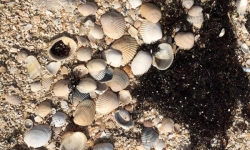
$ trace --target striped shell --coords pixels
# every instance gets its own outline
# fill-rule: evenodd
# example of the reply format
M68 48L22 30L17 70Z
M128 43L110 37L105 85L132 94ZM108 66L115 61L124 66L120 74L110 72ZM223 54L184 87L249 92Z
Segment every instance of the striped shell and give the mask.
M117 97L119 97L119 101L123 103L124 104L128 104L132 99L130 92L127 90L122 90L119 92L119 96Z
M105 36L104 35L103 31L101 27L95 24L94 27L91 28L89 32L89 35L96 39L101 39Z
M76 89L73 91L73 98L72 96L73 100L72 98L73 102L72 102L74 106L76 106L82 101L86 99L89 99L90 98L90 94L88 93L82 93Z
M56 75L59 70L61 66L61 62L59 61L57 62L52 62L47 65L46 68L52 75Z
M50 112L51 114L52 109L50 101L46 100L42 102L41 102L38 107L36 111L35 112L36 115L43 117L47 116Z
M82 47L78 49L76 53L77 59L80 61L89 61L91 59L93 52L93 50L91 48L87 47Z
M236 5L237 9L237 13L240 15L244 15L247 9L248 5L248 0L237 0Z
M114 150L114 148L112 144L110 143L98 143L100 144L96 144L93 148L93 150Z
M63 138L60 146L59 150L81 150L85 149L85 146L87 142L87 138L85 134L81 132L75 132L67 134L65 138Z
M159 136L157 132L152 128L144 128L142 132L141 139L143 145L146 150L150 150L155 144L159 139Z
M122 53L122 57L123 61L122 62L122 66L126 65L127 64L132 60L136 53L137 49L140 46L138 45L136 40L130 36L124 35L126 36L124 36L119 39L115 41L114 42L111 46L113 49L118 50Z
M97 9L97 5L95 3L91 2L87 2L84 4L80 4L78 7L78 11L84 16L94 15L96 13Z
M174 127L174 121L172 119L168 118L164 118L160 127L159 130L161 133L165 133L166 134L173 131Z
M10 95L5 98L7 102L13 105L19 105L21 103L22 99L20 96L16 95Z
M134 123L131 117L130 116L129 112L123 109L118 111L117 111L114 116L115 118L116 123L121 127L126 130L129 130L134 124Z
M97 84L96 83L93 79L89 78L83 78L76 87L78 90L79 91L82 93L91 93L89 92L93 91L97 88Z
M69 81L67 80L60 80L56 82L53 88L54 95L60 97L68 97L69 92L70 94L69 86L68 88Z
M119 106L119 101L115 93L114 93L110 91L106 91L105 93L99 96L96 102L96 111L101 114L107 114L114 110L115 109Z
M182 0L182 6L187 9L189 9L193 6L194 2L194 0Z
M52 117L52 121L55 127L59 127L63 126L66 122L67 116L65 113L61 112L56 112Z
M85 66L84 64L81 64L79 65L75 67L74 66L73 72L74 74L80 78L81 78L88 74L89 71L88 70Z
M107 49L109 50L105 50L102 54L102 55L104 59L105 61L106 59L107 64L109 64L111 66L116 67L120 67L122 63L122 53L120 51L111 49Z
M83 101L77 106L75 113L74 114L74 123L81 126L86 126L90 125L93 121L95 116L95 105L94 101L88 99Z
M198 28L199 28L201 27L203 22L204 22L204 19L202 11L203 10L202 7L198 6L192 6L190 10L189 9L188 14L187 21L190 22L194 26Z
M134 75L141 75L147 72L151 66L152 62L152 57L149 52L143 51L139 51L133 60L131 64L131 69Z
M55 77L52 75L44 74L42 77L41 83L42 85L42 90L45 91L49 91L50 88L53 82Z
M142 3L142 1L140 0L128 0L131 5L132 8L135 8L141 5Z
M28 56L25 60L26 64L26 67L28 71L29 75L30 78L33 79L41 75L41 66L36 57L32 56Z
M174 39L175 41L177 46L178 46L182 49L186 50L190 50L194 45L194 39L195 41L194 37L195 38L193 33L189 32L180 32L176 34Z
M107 82L109 87L113 90L111 91L117 92L122 90L126 88L129 84L129 78L127 74L122 70L119 69L115 69L113 73L113 76L111 80Z
M161 18L162 14L161 16L161 11L159 7L154 4L150 3L143 3L140 7L140 12L143 18L144 16L147 20L148 21L153 23L157 23Z
M101 59L94 59L90 61L86 65L88 69L91 76L95 79L99 81L104 81L102 82L110 80L112 78L112 74L106 67L107 65L105 61Z
M141 36L144 42L144 43L149 44L155 42L160 39L162 38L162 32L161 27L159 23L143 22L139 30Z
M109 37L113 39L117 39L123 36L124 33L126 28L125 23L125 21L122 15L116 12L108 12L101 16L100 21L102 25L104 33L105 34Z

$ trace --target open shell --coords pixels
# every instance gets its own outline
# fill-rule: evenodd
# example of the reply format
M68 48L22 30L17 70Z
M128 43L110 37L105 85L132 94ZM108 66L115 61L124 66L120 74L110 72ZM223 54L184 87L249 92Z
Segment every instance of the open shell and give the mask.
M41 66L36 57L32 56L28 56L25 60L27 69L29 74L30 78L33 79L41 75Z
M144 128L142 132L141 139L143 145L146 150L150 150L155 144L159 139L159 136L157 132L152 128Z
M111 49L107 49L109 50L105 50L102 54L103 58L106 60L107 64L109 64L111 66L116 67L120 67L122 63L122 53L120 51Z
M55 127L59 127L63 126L66 122L67 116L65 113L61 112L56 112L52 117L52 121Z
M152 57L149 52L143 51L139 51L133 60L131 64L131 69L134 75L141 75L147 72L151 66L152 62Z
M82 93L91 93L89 92L93 91L97 88L97 84L96 83L93 79L89 78L85 78L83 79L79 82L79 83L76 88Z
M141 5L142 3L142 1L140 0L128 0L131 5L132 8L135 8Z
M60 97L66 97L67 99L69 92L70 94L69 86L68 88L69 80L60 80L56 82L53 88L54 95Z
M124 104L128 104L132 99L132 97L129 91L127 90L122 90L119 92L119 96L117 97L119 97L119 101L123 103Z
M146 18L149 22L156 23L160 20L162 15L161 16L161 11L159 7L154 4L150 3L143 3L140 7L140 12L142 16Z
M114 110L115 109L119 106L119 102L118 98L115 93L114 93L110 91L106 91L106 92L99 96L96 102L96 111L101 114L107 114Z
M145 21L146 22L143 22L139 30L139 32L144 42L144 43L149 44L155 42L160 39L162 38L162 31L161 27L159 23L153 23Z
M76 53L77 59L81 61L89 61L91 59L93 52L94 51L90 48L88 47L82 47L78 49Z
M81 150L85 149L85 146L87 142L87 138L84 133L80 132L72 132L74 133L70 133L65 136L62 141L60 146L59 150Z
M61 62L59 61L57 62L52 62L47 65L46 68L52 75L56 75L59 70L61 66Z
M194 2L194 0L182 0L182 6L187 9L189 9L193 6Z
M21 103L22 99L20 96L16 95L10 95L5 98L7 102L13 105L19 105Z
M160 132L166 134L173 131L174 127L174 121L172 119L168 118L164 118L161 125L159 129Z
M97 9L97 5L95 3L91 2L87 2L84 4L80 4L78 7L78 11L84 16L94 15L96 13Z
M111 80L107 82L109 86L112 90L112 91L117 92L122 90L126 88L129 84L129 78L128 76L124 71L119 69L115 69L113 73L113 76Z
M96 144L93 148L93 150L113 150L114 148L112 144L110 143L98 143L100 144Z
M189 32L180 32L176 34L174 39L176 43L176 45L180 47L180 48L185 50L189 50L194 46L194 42L195 38L193 33Z
M50 112L51 113L52 110L50 101L46 100L42 102L41 102L38 107L36 111L35 110L35 114L40 116L43 117L47 116Z
M114 118L115 116L115 120L119 126L126 130L129 130L134 124L134 123L131 117L130 116L129 112L123 109L121 110L120 110L116 112Z
M188 14L187 21L190 22L194 26L198 28L199 28L201 27L203 22L204 22L204 19L202 11L203 10L202 7L198 6L192 6L190 10L189 9Z

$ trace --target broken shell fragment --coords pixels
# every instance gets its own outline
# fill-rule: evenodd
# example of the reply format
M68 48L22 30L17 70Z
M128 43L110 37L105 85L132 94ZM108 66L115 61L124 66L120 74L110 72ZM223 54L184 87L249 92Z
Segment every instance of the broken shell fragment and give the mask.
M82 93L91 93L89 92L93 91L97 88L97 84L96 83L93 79L89 78L85 78L83 79L79 82L79 83L76 88Z
M96 102L96 111L101 114L107 114L114 110L115 109L119 106L119 102L118 98L115 93L114 93L110 91L106 91L106 92L99 96Z
M141 75L147 72L151 66L152 62L152 57L149 52L143 51L139 51L133 60L131 64L131 69L134 75Z
M76 88L73 92L73 103L77 103L89 98L90 98L90 94L88 93L82 93L78 90Z
M110 143L98 143L100 144L96 144L93 148L93 150L114 150L114 148L112 144Z
M68 97L69 92L70 94L69 86L68 88L69 81L67 80L60 80L56 82L53 88L54 95L60 97Z
M52 62L48 64L46 68L52 75L56 75L61 66L61 62L59 61L57 62Z
M46 116L50 113L51 113L52 110L50 101L46 100L42 102L41 102L38 107L36 111L35 110L35 114L44 118Z
M16 95L10 95L6 97L6 101L11 104L14 105L19 105L21 103L22 99L20 96Z
M36 57L32 56L28 56L25 60L27 69L29 74L30 78L33 79L41 75L41 66Z
M130 4L133 9L141 5L142 3L142 1L140 0L128 0Z
M157 69L161 70L165 70L168 69L171 65L173 61L174 58L173 51L172 47L168 44L167 43L163 43L157 46L159 47L157 48L161 49L156 53L155 54L153 57L153 67L154 65Z
M195 38L193 33L189 32L180 32L176 34L174 39L176 43L176 45L180 47L180 48L185 50L189 50L194 46L194 42Z
M161 11L159 7L154 4L150 3L143 3L140 7L140 12L142 16L146 18L149 22L156 23L161 19Z
M77 57L78 60L83 61L89 61L91 59L93 52L91 48L87 47L81 47L81 49L80 47L76 53Z
M59 150L83 150L85 147L87 140L87 138L84 133L80 132L74 132L72 133L65 133L68 135L63 135L64 137L62 140Z
M55 127L59 127L63 126L66 122L67 116L65 113L61 112L56 112L52 117L52 123L53 123Z
M139 32L144 42L144 43L149 44L150 44L157 41L158 40L162 38L162 31L161 27L159 23L157 23L145 22L147 21L143 22L140 28L139 27Z
M94 27L91 28L89 32L89 35L96 39L101 39L105 36L104 35L103 31L101 27L95 24Z
M187 9L189 9L193 6L194 2L194 0L182 0L182 6Z
M30 84L31 91L36 93L37 92L41 90L41 83L39 82L34 82Z
M157 132L152 128L144 128L142 132L141 139L143 145L146 150L149 150L154 147L155 143L159 140L159 136Z
M166 134L173 131L174 127L174 121L172 119L168 118L164 118L161 125L159 129L160 132Z
M240 15L244 15L247 9L248 4L248 0L237 0L236 5L237 9L237 13Z
M80 4L78 7L78 11L84 16L94 15L96 13L97 9L97 5L95 3L91 2L87 2L84 4Z
M194 26L198 28L199 28L201 27L203 22L204 22L204 17L202 11L203 10L202 7L198 6L192 6L190 10L189 9L188 14L187 21L189 22Z
M117 92L122 90L126 88L129 84L129 78L127 74L122 70L118 69L115 69L113 73L113 76L111 80L107 82L108 86L113 90L111 91Z
M134 123L130 116L129 112L123 109L118 111L117 111L114 116L115 118L115 120L119 126L126 130L129 130L134 124Z
M119 51L111 49L107 49L109 50L105 50L102 54L102 55L104 59L105 61L106 59L107 64L109 64L111 66L116 67L120 67L122 63L122 53Z
M117 97L119 97L119 101L123 103L124 104L128 104L132 99L132 97L129 91L127 90L122 90L119 92L119 96Z

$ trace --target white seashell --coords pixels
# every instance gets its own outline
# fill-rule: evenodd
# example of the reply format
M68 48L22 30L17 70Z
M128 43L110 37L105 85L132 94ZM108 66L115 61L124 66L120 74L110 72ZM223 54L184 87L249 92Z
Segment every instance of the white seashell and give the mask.
M37 59L35 58L37 57L32 56L28 56L25 60L27 69L29 74L30 78L33 79L41 75L41 66Z
M81 78L88 74L89 71L88 70L85 66L85 65L82 64L77 66L73 69L73 73L79 77L80 78Z
M225 32L225 29L223 28L220 33L219 36L220 37L224 36Z
M41 80L42 86L42 90L47 91L49 91L50 87L51 86L53 82L55 77L52 75L44 74L42 77L42 82Z
M163 140L159 140L154 146L155 150L160 150L164 149L165 144Z
M100 95L101 95L106 91L108 90L108 85L105 83L103 83L97 82L97 88L95 90L96 93Z
M142 144L146 150L150 150L155 144L159 139L159 136L157 132L152 128L144 128L142 132L141 138Z
M189 9L193 6L194 2L194 0L182 0L182 6L187 9Z
M117 39L123 36L124 33L126 28L125 23L125 21L122 15L116 12L108 12L101 16L100 21L102 25L104 33L105 34L109 37L113 39Z
M103 31L101 27L95 24L94 27L91 28L89 32L89 35L96 39L101 39L105 36L104 35Z
M110 91L106 91L105 93L99 96L96 102L96 111L101 114L107 114L114 110L115 109L119 106L119 101L115 93L114 93Z
M118 111L117 111L114 116L115 118L116 123L121 127L126 130L129 130L134 124L134 123L130 116L129 112L123 109Z
M172 119L168 118L164 118L160 127L159 130L161 133L165 133L166 134L173 131L174 127L174 121Z
M93 150L114 150L114 148L112 144L110 143L98 143L100 144L96 144L93 148Z
M66 97L67 99L69 92L70 94L69 86L68 88L69 81L67 80L60 80L56 82L53 88L54 95L60 97Z
M73 103L76 105L80 102L86 99L90 98L90 94L88 93L82 93L76 89L73 91Z
M202 11L203 10L202 7L198 6L192 6L190 10L189 9L188 14L187 21L190 22L194 26L198 28L199 28L201 27L203 22L204 22L204 17Z
M149 44L155 42L160 39L162 38L162 32L161 27L159 23L143 22L140 28L139 29L140 34L144 42L144 43Z
M77 59L81 61L89 61L91 59L93 52L91 48L87 47L81 47L81 49L80 47L76 53L77 55Z
M242 67L243 71L246 72L250 72L250 68L246 67Z
M55 127L59 127L63 126L66 122L67 116L65 113L61 112L56 112L52 117L52 123L53 123Z
M46 116L50 113L52 112L51 104L50 101L44 100L46 101L41 102L38 107L36 111L35 110L35 114L44 118Z
M139 51L133 60L131 64L131 69L134 75L141 75L147 72L151 66L152 62L152 57L149 52L143 51Z
M36 93L37 92L41 90L41 83L39 82L34 82L30 84L31 90L31 91Z
M20 50L17 54L16 60L20 63L22 63L24 60L25 62L25 60L28 56L28 52L25 50Z
M195 38L193 33L189 32L180 32L176 34L174 39L175 41L177 46L178 46L182 49L186 50L190 50L194 45L194 40Z
M248 4L248 0L237 0L236 5L237 9L237 13L240 15L244 15L247 9Z
M5 98L7 102L13 105L19 105L21 103L22 99L20 96L16 95L10 95Z
M27 129L31 129L33 126L33 121L30 119L25 119L24 122L24 127Z
M80 132L75 132L71 133L67 135L66 136L62 141L60 146L59 150L81 150L85 149L85 146L87 142L87 138L84 133Z
M86 66L87 66L88 70L89 70L89 74L95 79L99 81L104 82L110 80L112 77L112 72L106 68L107 65L105 61L101 59L94 59L90 61L89 61Z
M59 61L57 62L53 62L49 63L49 66L48 64L46 68L52 75L56 75L61 66L61 62Z
M118 69L115 69L113 73L113 76L111 80L107 82L108 86L113 90L111 91L117 92L122 90L126 88L129 84L129 78L127 74L122 70Z
M131 6L133 9L141 5L142 3L142 1L140 0L128 0L131 5Z
M111 66L116 67L120 67L122 63L122 53L119 51L111 49L109 49L105 51L102 53L102 55L104 59L105 61L106 59L107 64L109 64Z
M140 12L143 18L144 16L147 20L148 21L153 23L157 23L161 18L162 14L161 16L161 11L159 7L154 4L150 3L143 3L140 7Z
M157 69L161 70L165 70L168 69L171 65L173 61L174 58L173 51L172 47L168 44L167 43L163 43L157 46L159 47L157 48L161 49L156 53L155 54L153 57L153 67L154 65Z
M78 7L78 11L84 16L94 15L96 13L97 9L97 5L95 3L91 2L87 2L83 4L80 4Z
M117 97L119 97L119 101L123 103L124 104L128 104L132 99L132 97L129 91L127 90L122 90L119 92L119 96Z
M246 43L242 43L244 44L241 44L241 50L244 52L242 53L248 54L249 52L249 48L247 44Z
M97 88L97 84L96 83L93 79L89 78L85 78L83 79L79 82L79 83L76 88L82 93L91 93L89 92L93 91Z

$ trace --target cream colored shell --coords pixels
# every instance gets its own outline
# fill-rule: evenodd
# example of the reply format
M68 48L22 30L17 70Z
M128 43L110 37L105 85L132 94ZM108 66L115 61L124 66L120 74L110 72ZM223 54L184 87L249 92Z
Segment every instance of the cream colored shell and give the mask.
M194 36L194 34L190 32L180 32L176 34L174 39L176 43L176 45L180 47L182 49L186 50L190 50L194 45L194 39L195 41Z
M50 112L51 114L52 109L50 101L46 100L42 102L38 105L37 111L36 109L35 114L40 116L43 117L47 116Z
M201 27L203 22L204 22L204 19L202 11L203 10L202 7L198 6L192 6L188 12L188 16L187 18L188 22L190 22L194 26L198 28L199 28Z
M109 87L113 90L111 91L118 92L126 88L129 84L129 78L128 76L124 71L117 68L117 69L114 70L112 79L111 80L107 82Z
M84 150L85 148L85 146L87 142L87 138L85 134L81 132L72 132L74 133L70 133L66 135L65 136L62 140L59 150Z
M93 52L94 51L90 48L88 47L82 47L78 49L76 53L77 59L81 61L89 61L91 59Z
M110 91L106 91L106 92L99 96L96 102L96 111L101 114L107 114L114 110L115 109L119 106L119 102L118 98L115 93L114 93Z
M42 77L41 83L42 85L42 90L45 91L49 91L50 88L53 82L55 77L52 75L47 74L45 73Z
M160 20L162 15L161 16L161 11L159 7L154 4L150 3L143 3L140 7L140 12L142 16L146 18L149 22L156 23Z
M56 75L59 70L61 67L61 62L59 61L55 62L52 62L47 65L46 68L52 75Z
M121 90L119 93L118 97L120 102L122 102L124 104L128 104L132 99L132 97L129 91L127 90Z
M101 39L105 36L104 35L103 31L101 27L95 24L94 27L91 28L89 32L89 35L96 39Z
M7 102L13 105L18 105L22 102L22 98L20 96L16 95L9 95L5 98Z
M149 52L143 51L139 51L133 60L131 64L131 69L134 75L141 75L147 72L151 66L152 62L152 57Z
M86 66L87 66L88 69L91 76L97 80L102 80L105 76L107 72L108 74L108 70L106 68L107 65L105 61L101 59L94 59L90 61L89 61Z
M26 64L26 67L28 71L29 75L30 78L33 79L41 75L41 66L36 57L32 56L28 56L25 60Z
M144 43L149 44L155 42L160 39L162 38L162 31L161 27L159 23L153 23L145 21L146 22L143 22L139 30L139 32L144 42Z
M95 3L91 2L87 2L84 4L80 4L78 7L78 11L84 16L94 15L96 13L97 9L97 5Z
M88 74L89 72L87 68L86 68L84 64L81 64L79 65L75 67L74 66L73 72L74 74L80 78L81 78Z
M111 66L116 67L120 67L122 63L122 53L120 51L111 49L107 49L109 50L105 50L102 54L103 58L106 60L107 64L109 64Z
M248 0L237 0L236 4L237 12L239 15L244 15L247 9L248 5Z
M68 80L60 80L56 82L53 88L54 95L60 97L65 97L67 98L70 91L68 86L69 82Z
M97 84L96 83L93 79L89 78L83 78L76 87L81 93L90 93L90 92L95 90L97 88Z

